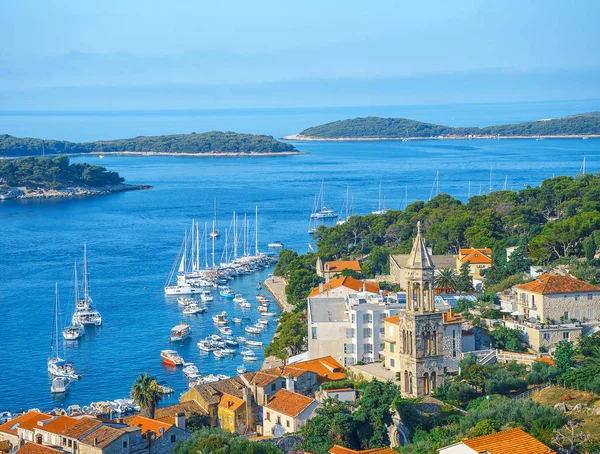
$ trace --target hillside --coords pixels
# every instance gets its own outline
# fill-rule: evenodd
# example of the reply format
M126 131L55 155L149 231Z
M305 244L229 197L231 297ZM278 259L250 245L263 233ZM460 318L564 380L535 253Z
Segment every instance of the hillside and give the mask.
M8 135L0 135L0 156L38 156L42 154L42 150L47 154L116 153L124 152L147 153L182 154L227 154L231 153L248 154L295 152L295 148L291 145L275 140L272 136L245 134L230 132L210 131L212 132L158 136L143 136L126 139L79 143L66 141L50 140L44 140L36 138L19 138Z
M459 137L478 136L524 137L551 136L589 136L600 135L600 112L591 112L559 118L514 124L491 126L481 128L477 127L452 127L400 118L369 117L341 120L309 128L290 138L303 139L354 139L369 138L392 139L415 138L435 138L441 136Z

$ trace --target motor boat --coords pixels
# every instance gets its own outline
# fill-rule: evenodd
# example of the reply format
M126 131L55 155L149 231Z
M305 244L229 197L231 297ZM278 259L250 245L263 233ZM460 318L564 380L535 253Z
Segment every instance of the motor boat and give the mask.
M258 321L261 325L265 325L265 326L269 324L269 321L267 319L263 318L259 318Z
M265 325L262 324L258 322L253 325L253 327L254 327L260 330L261 333L265 328Z
M225 338L224 341L226 345L227 346L231 347L235 347L239 346L239 342L235 340L232 338Z
M218 377L213 374L206 375L208 376L203 377L203 383L212 383L216 382L220 380Z
M198 367L193 363L189 362L183 364L183 367L182 371L185 376L189 378L195 375L197 376L199 372Z
M268 312L268 307L266 306L259 306L258 308L258 312L263 313Z
M257 328L253 326L249 326L245 328L245 332L252 334L258 334L262 333L262 329Z
M284 247L284 244L280 241L274 241L276 242L268 243L268 248L275 249L279 249Z
M80 323L75 325L70 325L64 328L62 332L63 338L70 341L77 340L83 336L85 331L84 327Z
M102 326L102 318L99 311L88 308L86 309L79 309L74 312L72 318L72 325L97 326Z
M218 348L209 340L203 340L199 342L198 341L197 345L200 350L207 352L215 351Z
M13 415L8 411L3 411L1 412L0 413L0 423L5 423L13 419Z
M243 294L235 294L234 299L233 297L233 302L240 303L246 302L247 300L241 295Z
M246 345L251 346L259 347L263 345L263 342L261 341L247 340L246 343Z
M219 314L215 314L212 318L214 322L218 325L227 325L228 323L227 318L227 314L226 312L222 312Z
M223 374L218 374L217 377L221 380L227 380L231 378L230 376Z
M225 357L226 356L224 352L220 349L217 349L213 351L213 353L215 357L220 359Z
M257 294L256 297L257 302L261 303L266 302L264 303L268 302L268 300L266 296L261 294Z
M202 289L192 286L188 284L182 285L175 285L165 286L164 291L166 295L181 295L200 294L202 291Z
M236 350L229 348L223 348L219 350L226 355L234 355L236 352Z
M244 344L246 342L246 338L242 336L237 336L236 340L241 344Z
M257 359L255 352L249 349L246 349L241 352L241 353L243 360L252 361L256 361Z
M247 309L251 308L251 304L248 302L246 301L240 304L241 309L242 308Z
M73 379L69 377L60 376L56 377L52 380L51 389L51 393L65 393L71 384Z
M174 350L163 350L160 355L164 363L168 365L175 366L180 366L184 364L184 361L182 357Z
M203 313L207 311L207 308L204 306L197 306L199 305L195 303L191 303L193 304L190 304L184 308L183 313L185 315L195 315L199 313Z
M219 292L222 297L229 298L234 298L235 294L231 289L227 288L226 288L224 289L223 289Z
M240 318L235 317L233 318L232 319L233 323L237 324L241 324L242 323L242 319Z
M247 372L247 369L243 366L238 366L236 370L239 375L243 374Z
M184 341L190 337L192 331L190 325L187 323L183 323L177 325L171 329L169 341L173 342L180 341Z
M202 292L200 296L202 301L206 303L208 302L212 302L214 299L210 291L206 291L206 290Z
M219 330L222 333L220 334L229 335L233 334L233 333L232 329L226 326L224 327L220 327Z
M263 317L273 317L277 315L276 313L272 312L263 312L261 313Z
M210 338L213 342L217 342L222 340L222 337L217 334L213 334L209 336Z
M178 304L185 306L186 306L192 303L197 303L197 300L187 297L178 297L177 300Z

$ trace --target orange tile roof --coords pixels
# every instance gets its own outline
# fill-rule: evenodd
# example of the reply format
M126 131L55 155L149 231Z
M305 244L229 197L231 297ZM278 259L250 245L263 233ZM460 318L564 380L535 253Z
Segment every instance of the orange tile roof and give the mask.
M35 429L55 434L63 434L67 430L76 424L80 420L67 416L59 416L54 419L42 425L38 424L35 427Z
M457 256L462 263L466 263L467 261L473 264L491 264L492 261L491 256L491 250L488 248L477 249L475 248L466 248L464 249L460 249L459 255Z
M399 323L399 317L398 315L394 315L396 316L389 317L382 319L384 322L395 323Z
M367 283L356 279L349 276L343 276L338 278L330 280L329 282L323 284L323 290L321 291L319 286L314 288L309 295L309 297L313 297L327 291L343 286L351 289L357 292L363 291L363 286L367 292L374 293L379 293L379 283Z
M275 393L272 398L266 406L268 408L272 410L286 415L291 417L295 417L299 414L315 401L314 399L294 392L289 391L286 389L281 389Z
M442 315L443 320L443 324L453 324L462 323L464 320L463 316L459 314L455 314L453 308L449 308L451 309L447 312L443 312Z
M327 264L330 272L338 271L342 271L347 269L355 271L361 271L360 263L356 259L351 261L332 261L326 262L326 266Z
M555 362L552 358L548 357L541 357L534 360L537 362L543 362L549 365L550 366L555 366Z
M16 429L21 428L31 431L38 421L44 420L52 418L52 416L43 413L39 413L35 411L30 411L11 420L7 422L0 425L0 432L9 433L15 435L18 433Z
M333 389L323 390L324 393L332 393L344 391L351 391L355 390L353 388L345 387L343 388Z
M164 432L165 432L173 426L173 424L171 424L144 417L140 415L138 415L126 424L130 426L136 426L140 427L143 435L150 431L154 432L156 434L156 438L159 438L162 434L160 430L162 428Z
M328 452L331 454L395 454L395 451L389 447L385 447L365 450L355 450L343 447L338 445L334 445Z
M263 436L259 436L248 438L248 441L257 441L271 439L274 437L271 435L261 435Z
M341 380L346 378L345 369L342 365L331 356L328 356L311 360L295 363L285 367L283 371L283 375L291 374L295 377L303 374L299 371L310 371L316 373L318 377L318 382Z
M126 433L124 430L110 426L105 425L101 425L90 433L83 437L80 441L84 444L102 449L108 446L117 439L121 436Z
M464 440L461 442L478 453L497 454L548 454L556 452L519 428L515 428L507 431Z
M580 292L596 292L600 291L600 288L577 279L571 276L562 276L551 274L542 274L532 281L524 284L517 285L516 288L536 293L545 294L575 293Z
M39 444L30 442L26 442L17 452L19 454L55 454L59 453L62 454L62 451L57 449L52 448Z
M192 413L196 413L200 415L207 414L206 410L195 401L191 401L181 402L180 403L158 408L155 411L154 419L161 422L172 423L175 421L175 416L179 413L183 413L187 419Z
M87 417L83 417L77 421L74 425L68 428L63 432L62 436L78 439L83 436L96 427L102 422L94 418Z
M221 408L233 411L235 411L239 408L245 404L244 400L226 393L225 392L222 396L218 407Z
M253 378L252 383L259 387L263 387L268 385L277 379L281 376L281 369L279 369L277 374L277 371L272 372L264 371L260 371L255 374Z

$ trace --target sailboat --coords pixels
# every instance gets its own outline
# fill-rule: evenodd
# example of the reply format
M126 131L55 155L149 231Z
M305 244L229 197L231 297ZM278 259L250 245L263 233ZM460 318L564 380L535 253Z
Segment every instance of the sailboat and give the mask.
M372 214L378 215L382 215L387 213L389 211L385 206L385 196L382 203L381 195L382 185L380 181L379 187L378 206L378 210L372 212Z
M324 179L323 179L318 199L322 208L318 211L316 211L311 214L311 218L322 219L328 219L337 218L339 215L325 205L324 192Z
M188 295L202 292L201 288L193 286L186 282L186 274L189 270L187 260L188 238L188 232L186 230L182 244L175 260L164 288L165 295ZM177 275L177 283L172 285L173 278L176 273ZM199 244L195 246L196 252L199 248ZM198 239L198 235L196 235L196 242ZM193 240L193 232L192 234L192 242Z
M347 187L346 195L344 204L341 211L344 212L345 209L345 216L343 219L339 219L336 223L336 225L341 225L348 221L350 210L349 191L349 187Z
M59 350L61 346L59 339L60 312L58 288L58 283L55 283L55 290L54 315L51 343L50 354L47 364L48 372L52 375L58 377L71 377L76 378L73 365L66 361L66 352L63 344L63 359L59 355Z
M89 288L89 274L87 264L87 248L86 243L84 243L83 284L83 298L77 300L75 304L76 308L72 318L72 324L75 325L79 324L81 325L100 326L102 323L102 318L99 311L93 309Z
M219 236L220 234L219 230L217 228L217 211L216 196L214 199L214 211L213 224L213 228L210 233L210 238L215 238Z
M77 321L77 323L73 323L63 329L62 333L64 340L76 340L83 336L84 332L84 328L82 324ZM77 263L75 260L74 271L74 286L75 304L75 308L79 300L78 278L77 267Z

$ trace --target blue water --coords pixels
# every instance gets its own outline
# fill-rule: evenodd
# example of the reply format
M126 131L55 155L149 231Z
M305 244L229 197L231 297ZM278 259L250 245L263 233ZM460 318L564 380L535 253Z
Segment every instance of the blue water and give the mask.
M169 329L183 319L175 299L166 298L161 292L185 231L194 217L202 223L211 221L213 197L218 197L220 230L228 227L233 209L251 215L258 204L260 216L260 246L264 251L268 242L279 240L303 253L308 249L308 217L323 177L327 204L340 211L347 187L354 196L356 214L376 210L379 183L388 208L396 209L416 200L428 199L438 170L440 191L466 200L470 181L471 195L489 192L492 166L492 188L519 189L555 175L576 175L586 156L588 173L600 170L600 140L483 140L461 141L296 143L307 155L251 158L243 157L202 158L184 157L78 157L73 160L100 164L120 172L128 182L154 185L152 190L73 200L10 202L0 204L0 362L7 369L0 382L0 408L49 408L124 397L138 374L147 370L177 389L172 401L187 387L181 372L163 368L159 356L160 350L168 347ZM283 135L320 122L323 115L334 117L331 111L310 111L266 112L262 111L223 114L137 115L38 115L0 116L0 132L18 135L50 136L75 140L132 136L141 132L156 134L206 129L209 124L218 129L241 130ZM72 261L81 259L83 241L88 244L92 296L105 321L102 328L88 330L84 340L67 348L67 356L85 376L61 399L52 399L45 365L50 343L54 282L59 282L63 315L65 319L72 302ZM571 103L526 105L454 106L421 108L422 120L483 125L513 119L545 118L579 111ZM193 341L178 349L186 360L196 362L202 374L217 373L233 375L242 358L217 360L200 353L195 343L216 330L209 315L222 309L234 315L237 306L216 296L210 313L192 318ZM255 286L270 270L235 281L231 286L254 302ZM275 328L272 324L262 340L269 341ZM598 110L600 103L589 103L584 110ZM363 114L364 108L341 115ZM248 369L260 367L261 358ZM254 308L251 318L259 318ZM383 114L373 107L372 114Z

